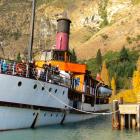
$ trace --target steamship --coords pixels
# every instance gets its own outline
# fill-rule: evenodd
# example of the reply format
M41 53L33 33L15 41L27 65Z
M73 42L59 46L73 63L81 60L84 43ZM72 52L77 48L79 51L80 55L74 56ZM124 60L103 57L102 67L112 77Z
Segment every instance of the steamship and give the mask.
M34 63L17 62L1 60L0 67L0 130L5 130L25 128L33 128L55 124L61 124L81 121L92 118L97 116L101 113L108 112L110 108L109 101L108 101L111 94L111 90L106 84L105 86L103 82L93 79L85 64L81 64L72 62L72 56L69 50L69 39L70 25L71 21L65 18L57 19L57 25L56 44L54 49L43 51L40 59Z

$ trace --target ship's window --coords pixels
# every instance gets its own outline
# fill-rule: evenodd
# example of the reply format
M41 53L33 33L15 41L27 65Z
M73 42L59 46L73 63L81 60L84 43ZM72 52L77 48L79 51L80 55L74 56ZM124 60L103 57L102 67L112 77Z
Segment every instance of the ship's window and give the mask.
M57 89L55 89L55 93L57 93Z
M64 54L60 54L59 53L58 60L63 61L64 61Z
M65 91L63 91L63 96L65 93Z
M37 88L37 84L35 84L34 87L35 90Z
M46 52L42 52L41 57L40 59L44 61L47 59L45 59L46 57Z
M44 116L46 116L46 113L44 113Z
M49 88L49 92L51 92L52 88Z
M42 91L46 88L42 87Z
M46 56L46 60L45 58L46 62L48 60L52 60L52 52L50 51L51 52L47 52Z
M57 54L54 54L53 58L54 60L58 60L58 58Z
M22 82L20 80L18 83L19 88L22 84Z

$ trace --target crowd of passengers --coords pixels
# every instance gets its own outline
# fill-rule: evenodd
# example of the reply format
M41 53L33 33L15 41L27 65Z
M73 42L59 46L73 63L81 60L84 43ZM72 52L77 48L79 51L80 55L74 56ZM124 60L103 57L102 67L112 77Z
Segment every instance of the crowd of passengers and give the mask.
M35 66L35 62L33 61L29 63L29 62L27 63L23 62L19 62L4 60L1 59L0 62L0 73L5 74L19 76L35 79L38 79L44 81L52 81L52 77L54 80L55 78L57 82L58 81L60 76L59 77L60 71L58 66L55 66L57 67L51 66L51 64L44 64L42 68L37 67Z

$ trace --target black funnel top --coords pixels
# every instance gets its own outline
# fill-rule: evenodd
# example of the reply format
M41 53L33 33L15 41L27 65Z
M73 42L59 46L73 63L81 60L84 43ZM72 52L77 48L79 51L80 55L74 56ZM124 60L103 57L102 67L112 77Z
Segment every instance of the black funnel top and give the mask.
M68 33L69 35L70 31L70 25L71 21L70 20L65 18L60 18L62 19L58 19L57 22L58 22L57 27L57 32L61 32Z

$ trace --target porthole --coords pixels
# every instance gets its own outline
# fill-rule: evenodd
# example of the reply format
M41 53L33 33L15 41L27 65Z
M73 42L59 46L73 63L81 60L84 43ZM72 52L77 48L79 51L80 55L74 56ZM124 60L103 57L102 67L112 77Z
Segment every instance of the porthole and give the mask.
M20 80L18 83L19 88L22 84L22 82Z
M57 89L55 89L55 93L57 93Z
M49 88L49 92L51 92L52 88Z
M44 113L44 116L46 116L46 113Z
M65 91L63 91L63 96L65 93Z
M33 88L36 89L37 88L37 84L35 84Z
M42 87L42 91L46 88Z

